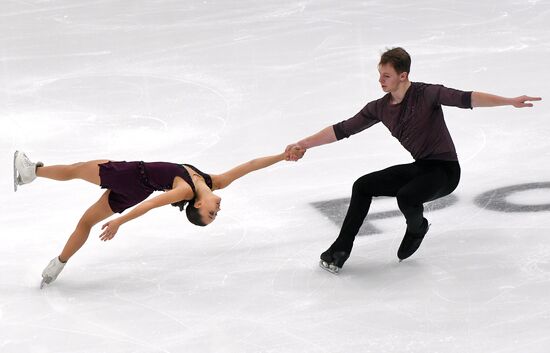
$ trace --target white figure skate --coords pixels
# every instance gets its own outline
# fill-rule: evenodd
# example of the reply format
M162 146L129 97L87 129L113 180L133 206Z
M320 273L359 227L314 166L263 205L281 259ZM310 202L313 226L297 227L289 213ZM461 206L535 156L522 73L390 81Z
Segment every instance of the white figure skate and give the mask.
M42 273L42 279L43 277L40 287L41 289L46 285L51 283L56 280L56 279L66 264L66 263L61 262L57 256L53 259L52 259Z
M29 159L24 153L20 151L16 151L14 154L14 159L13 163L14 171L14 191L17 191L17 186L27 184L36 179L36 168L44 166L42 162L33 163Z

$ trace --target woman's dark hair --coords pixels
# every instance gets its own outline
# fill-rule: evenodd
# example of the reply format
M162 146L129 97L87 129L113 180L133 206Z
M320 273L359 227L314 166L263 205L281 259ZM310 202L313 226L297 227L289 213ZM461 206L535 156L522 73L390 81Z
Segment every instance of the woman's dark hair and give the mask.
M180 212L184 210L185 206L188 202L187 200L181 200L181 201L174 203L171 204L172 206L177 207L179 208Z
M186 211L186 215L189 221L193 224L199 226L206 226L201 217L201 216L198 211L199 209L194 207L194 203L194 199L190 201L185 210Z
M185 208L187 219L193 224L199 226L205 226L207 225L203 222L201 217L198 211L198 208L195 208L194 205L195 199L189 200L191 201L184 200L174 203L170 204L173 206L179 208L180 212L184 210L184 208Z
M404 49L400 47L396 47L388 50L382 54L379 64L380 65L390 64L395 70L399 74L405 72L410 73L411 61L411 57Z

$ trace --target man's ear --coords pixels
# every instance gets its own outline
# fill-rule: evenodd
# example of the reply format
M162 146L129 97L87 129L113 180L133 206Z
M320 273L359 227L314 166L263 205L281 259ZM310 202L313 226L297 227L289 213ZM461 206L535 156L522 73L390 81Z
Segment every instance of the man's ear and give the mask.
M400 81L405 81L408 77L408 73L406 72L402 72L400 75Z
M194 207L196 208L200 208L202 204L202 201L198 201L198 200L194 202Z

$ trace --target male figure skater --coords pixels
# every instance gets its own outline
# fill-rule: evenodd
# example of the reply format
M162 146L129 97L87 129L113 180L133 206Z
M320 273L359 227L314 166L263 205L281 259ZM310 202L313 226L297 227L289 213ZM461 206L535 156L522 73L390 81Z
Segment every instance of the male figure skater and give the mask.
M444 121L442 105L466 108L511 105L517 108L534 106L527 101L540 101L540 97L523 96L512 98L507 98L480 92L466 92L437 85L409 81L411 58L403 48L398 47L383 52L378 66L380 84L386 95L379 99L369 103L357 114L353 117L326 128L315 134L288 146L287 152L296 146L306 149L334 142L360 132L379 122L383 123L413 157L413 163L394 166L362 176L353 185L350 204L339 235L332 245L321 256L320 267L337 274L350 255L355 237L368 213L372 198L376 196L396 196L399 208L405 217L407 226L405 234L397 253L400 261L410 257L419 247L429 228L429 223L423 215L423 204L450 194L457 187L460 177L460 169L454 144ZM299 160L301 156L290 154L290 160Z

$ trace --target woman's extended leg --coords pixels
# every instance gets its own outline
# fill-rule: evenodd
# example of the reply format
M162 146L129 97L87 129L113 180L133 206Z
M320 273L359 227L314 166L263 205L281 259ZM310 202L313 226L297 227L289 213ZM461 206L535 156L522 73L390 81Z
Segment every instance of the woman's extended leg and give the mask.
M108 160L92 160L94 161L82 162L69 165L58 165L37 167L36 172L36 176L61 181L76 179L81 179L95 184L100 186L99 168L99 164L108 162Z
M113 214L108 202L108 197L111 190L107 190L96 203L93 204L84 214L78 223L76 228L69 238L61 254L50 261L50 262L43 271L42 274L43 279L41 285L41 289L45 284L49 284L54 281L63 269L68 259L74 255L82 246L86 241L92 227L99 222L107 218Z
M82 246L86 241L93 226L103 220L114 214L109 205L108 198L110 190L107 190L96 203L93 204L83 215L79 221L74 231L69 238L62 252L59 256L59 260L62 262L67 262Z

